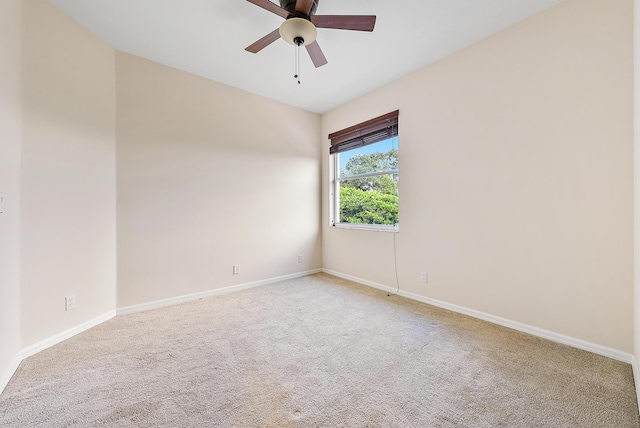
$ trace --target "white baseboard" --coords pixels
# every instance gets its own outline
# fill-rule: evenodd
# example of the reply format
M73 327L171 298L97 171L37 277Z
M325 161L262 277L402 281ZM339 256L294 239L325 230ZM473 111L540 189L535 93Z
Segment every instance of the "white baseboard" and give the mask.
M102 315L92 319L70 329L32 345L22 350L20 355L22 360L41 351L59 343L76 335L100 324L116 316L116 311L112 310Z
M546 339L591 352L627 363L632 364L634 360L634 355L608 347L589 342L543 329L507 319L457 305L430 298L401 290L397 294L399 295L414 300L490 322L496 324ZM325 273L385 291L389 293L396 293L397 288L388 286L338 272L327 269L322 269ZM637 378L636 385L638 385Z
M118 315L146 310L220 294L232 292L286 280L310 275L321 272L321 269L316 269L253 282L226 287L152 302L148 303L130 306L111 311L77 326L25 348L20 352L16 356L9 366L5 369L0 378L0 393L2 393L22 361L24 359L102 323Z
M631 362L633 373L634 381L636 392L636 398L637 398L639 413L640 411L640 374L638 371L639 367L638 366L637 356L634 355L632 359L632 364Z
M321 269L306 271L257 281L214 289L196 293L169 298L146 303L123 307L116 310L117 315L120 315L154 309L166 306L198 299L242 290L285 280L302 277L321 272Z
M391 293L396 293L396 288L388 286L327 269L316 269L308 271L232 286L136 305L120 308L115 311L111 311L68 330L23 349L14 359L6 369L0 378L0 394L4 390L20 364L22 360L102 323L118 315L142 311L197 299L241 290L322 272L385 291ZM397 295L490 322L523 332L618 360L632 365L634 379L636 387L640 386L640 381L636 359L633 355L611 348L567 336L475 310L408 292L400 290Z
M35 344L21 350L6 369L0 378L0 393L2 393L22 361L27 358L41 351L57 344L76 335L102 323L114 317L117 313L113 310L56 335L41 341Z
M19 352L5 370L0 379L0 394L2 393L15 373L20 364L22 360Z

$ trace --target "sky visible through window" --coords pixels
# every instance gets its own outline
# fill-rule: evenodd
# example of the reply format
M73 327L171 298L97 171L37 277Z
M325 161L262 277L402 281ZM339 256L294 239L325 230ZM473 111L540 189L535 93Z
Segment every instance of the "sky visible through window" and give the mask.
M398 149L398 136L390 139L366 146L357 149L352 151L341 153L339 157L340 167L339 165L341 171L345 169L347 162L354 156L358 154L367 155L378 152L383 153L387 152L393 149Z

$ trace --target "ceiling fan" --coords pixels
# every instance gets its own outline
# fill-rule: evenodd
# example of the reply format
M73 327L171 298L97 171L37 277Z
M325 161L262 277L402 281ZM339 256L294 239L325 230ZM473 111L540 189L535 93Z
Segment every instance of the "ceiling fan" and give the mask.
M246 0L285 19L280 27L244 49L253 53L257 53L281 37L287 42L295 46L305 46L316 68L327 64L327 60L317 42L317 28L322 28L365 31L373 31L376 19L376 15L314 15L320 0L279 0L280 6L268 0Z

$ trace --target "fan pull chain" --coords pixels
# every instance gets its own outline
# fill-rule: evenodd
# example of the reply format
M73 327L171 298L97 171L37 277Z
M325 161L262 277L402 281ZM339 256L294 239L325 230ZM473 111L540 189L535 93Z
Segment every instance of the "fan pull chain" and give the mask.
M301 37L297 37L294 39L295 47L295 73L294 78L297 79L297 83L301 85L300 78L300 47L304 42L304 41Z
M296 78L299 85L301 83L300 80L300 54L299 56L300 47L298 44L295 48L295 63L296 61L295 68L295 73L294 78Z

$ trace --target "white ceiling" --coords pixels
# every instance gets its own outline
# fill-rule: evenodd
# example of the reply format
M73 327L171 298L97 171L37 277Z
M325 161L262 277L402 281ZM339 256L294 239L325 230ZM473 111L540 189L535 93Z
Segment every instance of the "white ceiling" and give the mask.
M435 61L561 2L555 0L320 0L316 15L360 14L378 16L374 33L325 29L318 29L318 41L329 63L315 70L306 52L302 49L301 74L302 84L298 85L294 79L294 47L280 39L256 54L247 53L244 48L278 27L283 22L281 18L244 0L49 0L63 11L118 50L151 60L316 113L323 113Z

